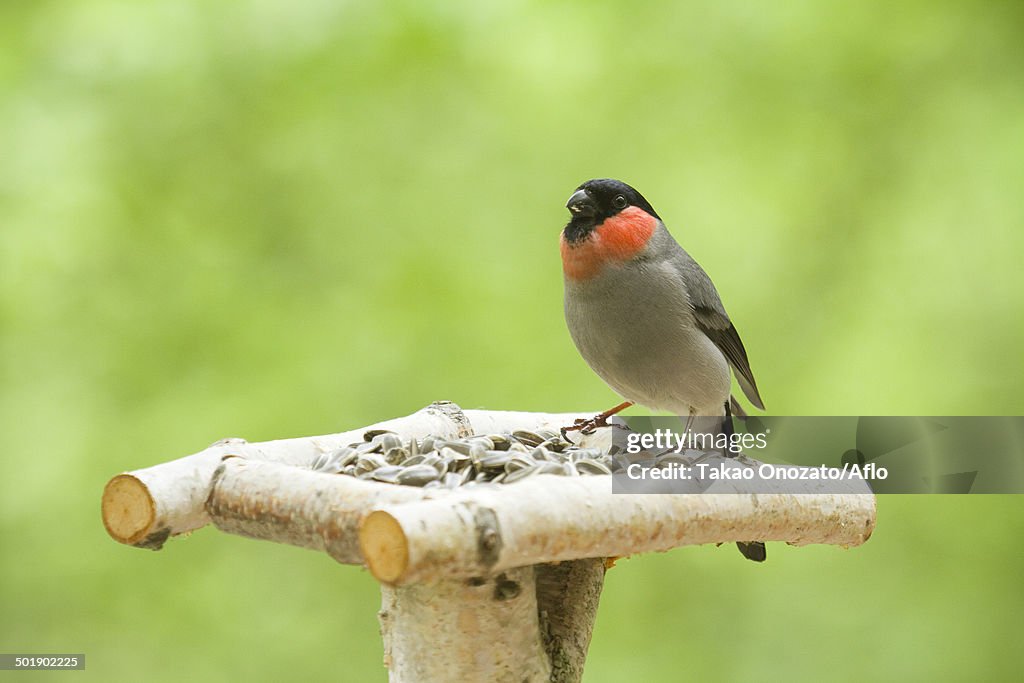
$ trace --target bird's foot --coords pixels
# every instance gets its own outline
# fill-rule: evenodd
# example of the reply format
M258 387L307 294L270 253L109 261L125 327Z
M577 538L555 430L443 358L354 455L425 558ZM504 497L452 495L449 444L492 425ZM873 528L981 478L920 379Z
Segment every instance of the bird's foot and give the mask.
M572 443L568 436L568 432L574 431L578 431L583 435L588 435L593 433L596 429L606 427L615 427L623 429L628 428L624 425L608 422L609 418L634 404L628 401L620 404L591 418L587 419L579 418L574 421L573 425L561 428L560 432L563 439Z

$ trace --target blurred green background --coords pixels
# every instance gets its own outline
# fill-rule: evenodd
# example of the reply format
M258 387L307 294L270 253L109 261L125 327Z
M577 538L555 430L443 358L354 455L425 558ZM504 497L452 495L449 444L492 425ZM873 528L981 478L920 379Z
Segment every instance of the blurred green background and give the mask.
M580 360L563 325L557 241L569 193L586 178L613 175L638 187L712 276L743 336L768 408L776 414L1021 414L1024 340L1024 161L1024 4L975 2L825 3L418 2L84 1L0 5L0 561L0 652L86 652L85 680L385 680L375 616L380 596L369 574L307 551L202 530L153 554L115 544L99 522L99 496L109 476L191 453L226 435L258 440L335 432L404 414L442 397L470 407L551 411L601 409L617 400ZM623 561L610 573L585 680L999 680L1020 674L1010 634L1020 632L1023 513L1019 497L882 497L876 535L860 549L770 547L766 565L744 562L734 548L690 548Z

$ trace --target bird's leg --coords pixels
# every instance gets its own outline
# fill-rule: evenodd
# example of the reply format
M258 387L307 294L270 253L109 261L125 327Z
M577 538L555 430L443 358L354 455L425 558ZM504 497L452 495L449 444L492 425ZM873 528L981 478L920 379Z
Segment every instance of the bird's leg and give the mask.
M730 402L728 399L724 405L725 414L722 426L723 433L727 435L731 441L731 439L735 432L734 427Z
M694 419L695 419L696 413L695 409L691 408L685 425L683 434L686 439L691 431Z
M588 419L584 419L580 418L575 420L572 426L564 427L560 430L563 438L568 442L567 432L574 431L579 431L585 435L593 433L594 429L610 426L607 420L618 413L634 405L633 401L624 401L616 406L597 415Z

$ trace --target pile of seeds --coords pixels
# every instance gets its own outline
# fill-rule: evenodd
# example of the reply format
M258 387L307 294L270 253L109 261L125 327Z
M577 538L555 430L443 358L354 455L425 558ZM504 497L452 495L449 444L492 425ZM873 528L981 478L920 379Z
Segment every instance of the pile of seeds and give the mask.
M476 435L460 439L446 439L434 436L405 440L392 431L370 430L364 434L364 442L350 445L322 454L311 468L317 471L350 475L361 479L409 486L454 488L486 483L512 483L540 473L567 476L592 475L609 475L629 464L624 458L592 448L581 448L563 439L559 433L546 430L535 432L521 430L508 434Z

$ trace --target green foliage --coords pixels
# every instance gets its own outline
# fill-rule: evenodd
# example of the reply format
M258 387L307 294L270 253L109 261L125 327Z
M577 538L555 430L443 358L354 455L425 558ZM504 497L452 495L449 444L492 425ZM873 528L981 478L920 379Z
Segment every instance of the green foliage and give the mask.
M225 435L257 440L336 431L407 413L441 397L472 407L560 410L605 408L616 399L582 363L563 328L557 242L569 193L586 178L612 175L638 186L714 279L745 341L768 408L778 414L1020 414L1022 398L1024 165L1021 6L1013 3L825 3L395 2L308 3L86 0L70 3L4 3L0 17L0 441L6 464L0 483L0 651L86 652L88 680L382 680L372 578L313 553L202 531L153 555L109 541L98 519L98 496L109 475L190 453ZM628 560L610 574L586 680L1001 679L1017 673L1004 636L1018 628L1021 508L1015 497L883 497L875 538L858 550L771 547L764 567L742 561L734 549L695 548Z

